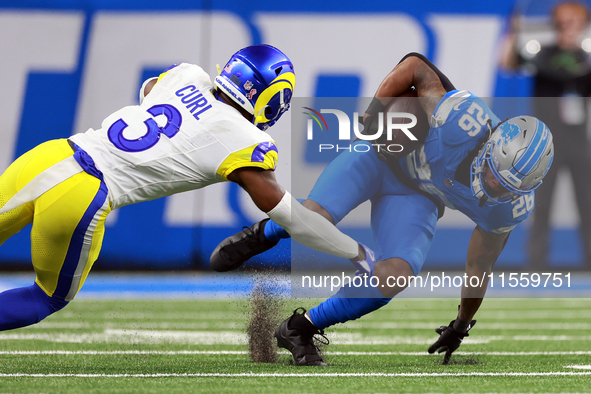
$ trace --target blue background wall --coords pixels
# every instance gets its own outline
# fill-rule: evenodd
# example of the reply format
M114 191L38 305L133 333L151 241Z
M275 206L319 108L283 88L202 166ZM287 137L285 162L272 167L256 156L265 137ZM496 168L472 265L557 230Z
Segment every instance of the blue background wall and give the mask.
M5 120L0 132L0 171L4 170L12 160L41 142L98 127L105 116L122 106L133 104L141 81L173 63L184 61L200 64L213 75L216 63L224 63L233 52L245 45L263 43L277 45L292 57L298 77L296 96L372 96L379 82L404 54L412 50L421 52L433 59L458 87L467 88L482 96L528 96L529 78L498 73L496 62L498 46L508 16L513 8L513 1L499 0L492 2L454 1L297 1L218 1L46 0L42 1L2 0L0 7L0 117ZM103 249L98 265L107 268L207 268L208 255L222 238L262 217L236 185L226 184L176 198L163 199L121 209L109 221ZM461 267L465 258L467 244L473 225L453 216L440 224L428 264ZM580 254L571 197L567 194L559 205L570 211L555 214L566 218L554 232L552 256L556 263L578 265ZM296 151L290 151L289 120L284 118L273 130L280 148L279 181L289 186L289 163L308 160ZM28 233L26 229L0 247L0 261L29 264L30 255ZM527 234L527 224L514 232L499 264L522 264L526 258L523 243ZM259 260L266 264L285 264L290 254L290 243L283 240L279 247ZM366 224L344 223L343 229L363 241L372 244Z

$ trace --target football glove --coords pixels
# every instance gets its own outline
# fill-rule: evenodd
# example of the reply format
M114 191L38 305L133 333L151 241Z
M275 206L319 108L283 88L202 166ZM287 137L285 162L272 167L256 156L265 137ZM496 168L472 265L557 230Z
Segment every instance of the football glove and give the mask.
M376 133L379 127L379 114L383 112L386 108L379 99L374 97L365 112L369 115L364 122L363 116L359 116L358 120L364 127L362 134L367 135L371 135Z
M365 274L369 277L373 276L375 266L376 262L376 257L375 252L365 245L360 243L364 250L366 255L365 260L355 261L351 260L351 263L355 266L356 270L355 275L363 277Z
M372 135L376 134L379 128L379 116L377 115L369 115L363 122L363 117L359 115L359 123L363 125L364 127L362 131L361 130L361 134L366 135Z
M439 353L446 352L444 357L443 364L448 364L453 352L458 349L465 337L469 336L468 331L476 324L476 320L471 320L465 333L458 332L453 327L456 320L452 320L448 326L441 326L434 331L440 335L439 339L432 345L428 348L428 352L431 354L436 351Z

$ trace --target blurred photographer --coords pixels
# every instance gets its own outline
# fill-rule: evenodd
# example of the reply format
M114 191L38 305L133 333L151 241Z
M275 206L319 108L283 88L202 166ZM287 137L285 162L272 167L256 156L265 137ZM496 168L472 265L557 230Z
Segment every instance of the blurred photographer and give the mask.
M534 115L544 121L553 132L556 151L553 165L536 194L536 202L528 245L529 261L530 268L542 269L548 266L549 218L557 175L561 169L568 169L572 178L580 222L580 230L586 268L591 268L591 184L586 181L591 173L591 154L587 131L588 117L586 99L591 92L591 39L585 40L585 34L589 26L590 14L588 7L583 3L576 1L565 1L557 4L552 10L551 18L555 36L555 42L543 45L536 39L529 40L526 45L520 45L521 21L519 16L514 16L502 49L501 66L508 71L523 68L533 74L534 82L533 97L544 97L533 101Z

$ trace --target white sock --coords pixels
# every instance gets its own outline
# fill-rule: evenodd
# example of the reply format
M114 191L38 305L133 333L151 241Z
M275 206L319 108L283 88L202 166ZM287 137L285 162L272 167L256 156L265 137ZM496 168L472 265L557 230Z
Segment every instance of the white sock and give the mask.
M304 314L307 320L316 327L314 323L311 319L308 312L307 312Z

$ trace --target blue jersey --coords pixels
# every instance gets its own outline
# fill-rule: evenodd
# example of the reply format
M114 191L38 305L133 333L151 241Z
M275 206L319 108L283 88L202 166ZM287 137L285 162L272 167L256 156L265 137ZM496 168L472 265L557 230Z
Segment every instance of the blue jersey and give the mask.
M423 145L400 161L403 168L417 186L435 197L449 208L461 211L487 232L502 233L508 232L529 216L534 205L534 193L509 202L495 205L489 202L479 207L479 200L474 196L470 187L456 180L456 172L460 163L488 137L488 121L490 120L493 127L500 122L499 118L493 113L485 101L467 91L454 90L446 94L437 105L431 120L431 127Z

